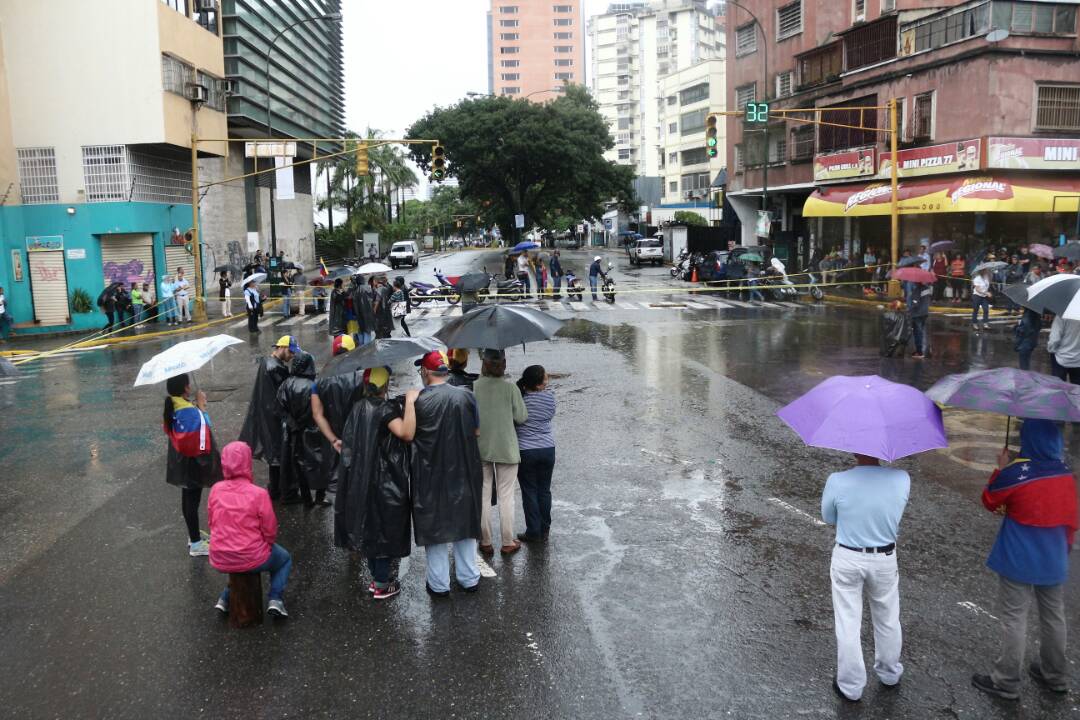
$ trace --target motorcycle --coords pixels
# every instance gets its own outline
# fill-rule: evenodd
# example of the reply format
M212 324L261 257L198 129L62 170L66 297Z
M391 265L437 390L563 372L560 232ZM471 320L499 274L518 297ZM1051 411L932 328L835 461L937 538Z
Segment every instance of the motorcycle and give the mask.
M411 282L409 286L410 300L412 304L421 304L428 301L435 301L444 300L451 305L456 305L460 300L458 293L450 279L436 268L434 273L439 285L417 281Z
M606 301L610 304L614 304L615 300L615 282L608 273L601 272L602 283L601 290ZM607 266L608 272L612 271L613 265L609 262Z
M688 249L683 249L676 259L674 264L670 271L671 277L676 279L684 276L689 271L691 264L691 255Z
M568 300L580 302L583 298L584 287L581 282L571 270L566 270L564 278Z

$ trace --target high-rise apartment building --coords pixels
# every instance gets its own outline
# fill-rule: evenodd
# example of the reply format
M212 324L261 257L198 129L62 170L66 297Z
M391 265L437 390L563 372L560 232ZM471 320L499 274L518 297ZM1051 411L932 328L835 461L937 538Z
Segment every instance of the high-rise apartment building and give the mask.
M582 23L581 0L492 0L488 18L488 58L489 92L496 95L530 99L541 101L555 97L564 84L585 84L584 30Z
M611 161L634 166L639 177L659 177L665 166L663 139L667 126L661 124L661 114L666 114L666 96L662 94L662 82L668 75L682 71L704 61L723 57L725 40L716 15L703 0L653 0L653 2L613 2L604 14L589 18L589 30L592 53L590 78L592 92L610 126L616 145L607 155Z

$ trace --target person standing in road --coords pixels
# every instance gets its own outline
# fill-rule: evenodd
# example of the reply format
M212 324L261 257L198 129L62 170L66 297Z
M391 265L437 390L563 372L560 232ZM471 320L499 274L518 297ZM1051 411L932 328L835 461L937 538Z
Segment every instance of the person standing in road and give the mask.
M528 413L518 388L505 378L506 359L503 350L489 349L483 351L481 376L472 384L480 417L479 434L479 446L483 472L483 499L490 498L493 483L497 486L498 505L500 513L501 553L507 555L518 551L521 546L516 540L513 526L515 490L518 478L518 467L521 458L515 428L528 419ZM480 551L487 555L493 554L490 511L491 504L483 501L481 519L482 537Z
M524 251L518 255L516 262L516 267L517 279L523 284L523 296L527 298L531 296L531 284L529 272L530 268L530 263L528 253Z
M407 338L411 336L407 323L407 317L411 310L411 301L408 293L405 287L405 278L400 276L394 279L393 287L393 291L390 297L390 303L391 316L399 321L402 330Z
M144 320L155 320L157 312L156 302L156 298L153 286L149 283L142 283L141 292L143 303Z
M271 499L278 499L282 493L280 468L283 439L283 411L277 400L278 390L289 375L289 364L294 356L302 351L294 337L287 335L279 338L269 356L258 359L258 368L246 416L238 439L247 443L252 449L254 457L265 461L269 467L269 479L268 488Z
M219 300L221 304L222 317L232 317L231 306L231 280L227 271L222 271L219 277Z
M561 298L561 292L563 276L564 274L561 265L560 250L554 249L549 262L550 275L552 279L555 300Z
M1064 460L1064 444L1058 425L1052 421L1027 419L1022 424L1020 455L1014 460L1006 447L999 455L998 466L982 493L982 501L987 510L1004 515L997 538L986 563L999 577L1000 610L1003 635L1001 651L989 675L974 675L971 682L978 690L1009 700L1018 700L1027 638L1027 616L1032 595L1037 602L1040 628L1040 658L1029 666L1028 673L1037 684L1056 693L1068 693L1069 663L1066 656L1065 584L1068 574L1069 554L1078 525L1078 507L1075 477Z
M908 312L911 319L912 330L915 346L912 358L921 359L930 355L928 338L927 325L933 291L933 286L928 284L913 284L913 288L908 301Z
M375 280L374 290L375 294L374 314L375 318L375 334L377 338L385 339L391 337L393 329L392 298L394 291L389 285L386 276L378 276Z
M416 431L413 443L412 476L412 508L415 543L426 548L427 590L433 597L448 597L450 588L449 553L453 551L457 580L464 591L473 592L479 588L480 573L477 564L476 539L481 536L481 506L486 499L483 495L483 475L477 439L479 424L476 399L469 391L447 384L448 361L444 352L432 351L416 362L424 387L415 401Z
M1014 348L1018 355L1018 367L1023 370L1030 370L1030 361L1034 350L1038 344L1038 340L1042 325L1042 318L1041 313L1024 307L1023 314L1014 329Z
M293 283L291 279L291 271L287 270L281 273L281 307L283 317L288 318L291 316L291 298Z
M196 395L194 404L190 403L191 389L189 375L181 374L167 379L162 428L169 440L166 469L166 482L181 489L182 513L188 533L188 553L193 557L209 555L208 542L201 537L198 514L203 488L211 485L221 479L220 457L211 430L210 419L206 412L207 396L200 390Z
M372 283L373 278L366 282L360 281L356 286L353 296L353 306L356 314L358 325L358 334L356 338L357 345L362 347L374 339L375 331L375 312L374 307L376 298Z
M0 341L7 340L10 334L10 328L12 324L10 315L7 310L7 302L3 287L0 285Z
M246 284L244 291L245 306L248 322L248 329L250 333L257 333L261 332L258 326L258 321L260 313L260 307L261 301L256 283L253 279Z
M1075 384L1080 384L1080 321L1065 319L1059 315L1054 318L1051 327L1047 348L1053 359L1052 368L1053 374L1060 379Z
M991 293L989 275L989 271L983 271L975 274L972 278L972 327L974 331L979 331L978 318L979 310L982 309L983 313L983 331L988 328Z
M188 292L190 287L189 283L184 276L184 271L182 267L177 267L176 278L174 285L174 299L177 310L177 324L186 323L191 323L191 317Z
M333 282L333 288L330 295L328 319L328 331L331 336L335 336L346 333L347 328L346 323L345 310L347 293L343 288L343 282L342 278L335 278Z
M874 633L875 671L884 687L896 687L904 671L901 663L902 633L899 617L899 599L896 542L899 525L910 493L910 477L904 470L880 466L878 459L856 454L856 467L829 476L822 497L822 518L836 529L836 544L832 552L831 575L835 635L837 642L837 673L833 683L834 693L852 703L860 700L866 683L866 675L860 638L863 612L862 601L864 586L868 592Z
M99 298L99 304L107 319L107 323L102 332L109 332L113 327L116 322L115 314L116 312L116 306L115 287L110 285Z
M599 276L603 275L602 265L601 264L602 260L601 256L598 255L594 257L593 261L590 265L588 274L590 287L593 301L597 301L597 286Z
M525 542L547 542L551 521L551 483L555 462L555 446L552 423L556 410L555 395L547 388L548 376L543 366L533 365L526 368L516 384L522 395L528 419L516 428L521 459L518 471L518 476L526 525L526 531L517 535L518 540Z
M296 504L302 502L308 508L318 506L327 507L333 504L325 499L330 478L322 472L324 465L324 452L330 451L325 446L312 412L311 393L315 384L316 374L314 358L306 351L294 354L290 368L290 376L284 380L278 389L277 400L283 421L282 426L283 436L280 468L281 494L285 497L284 504ZM314 500L310 493L315 490Z
M930 271L932 266L931 257L928 248L927 241L924 240L919 247L918 257L922 260L919 267L924 270Z
M118 327L123 328L128 325L132 306L130 296L127 292L123 284L118 284L114 293L117 322Z
M221 452L223 479L211 488L208 503L208 520L213 543L209 550L210 565L222 573L269 573L271 577L267 613L287 618L283 595L291 572L292 558L288 551L276 542L278 529L277 520L266 489L254 485L251 448L245 443L237 441L227 444ZM227 585L214 608L225 615L229 610L230 591Z

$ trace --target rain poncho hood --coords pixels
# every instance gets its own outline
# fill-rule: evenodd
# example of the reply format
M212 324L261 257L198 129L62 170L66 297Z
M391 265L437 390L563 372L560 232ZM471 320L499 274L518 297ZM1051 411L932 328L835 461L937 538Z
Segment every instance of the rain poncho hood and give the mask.
M254 483L252 471L252 450L247 443L240 441L234 441L225 446L221 452L221 463L223 480L230 481L245 481Z
M1063 461L1064 448L1062 435L1056 423L1050 420L1028 419L1023 422L1021 430L1021 444L1020 457L1033 461Z
M312 379L316 377L315 361L311 354L305 352L301 352L293 357L290 372L291 376Z
M253 457L264 460L271 465L280 465L283 412L277 401L278 390L289 374L287 366L272 355L258 359L258 369L247 414L238 439L245 442L252 448Z

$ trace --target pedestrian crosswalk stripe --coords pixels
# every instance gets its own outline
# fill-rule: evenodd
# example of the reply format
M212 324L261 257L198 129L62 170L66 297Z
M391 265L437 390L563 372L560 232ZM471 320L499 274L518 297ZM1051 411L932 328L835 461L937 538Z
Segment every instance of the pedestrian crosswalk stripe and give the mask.
M636 310L637 308L636 306L630 303L624 302L615 302L616 305L623 309L630 310Z
M715 306L708 305L697 302L688 301L684 303L688 307L694 309L715 309Z
M571 307L577 311L587 311L588 307L585 303L581 302L571 302L567 304Z
M726 299L724 302L735 306L744 308L755 307L755 305L751 303L738 300L730 299Z
M593 303L591 307L594 309L614 310L614 306L612 304L604 302L605 303Z
M229 328L239 328L247 324L247 320L246 318L243 320L241 320L233 324L229 325Z
M295 324L303 318L303 316L296 315L298 316L292 316L282 320L275 324L281 326L290 326Z
M325 321L326 321L326 317L318 315L309 319L304 322L305 325L316 325L320 324Z
M779 302L775 304L791 308L800 309L802 306L800 304L791 302Z

